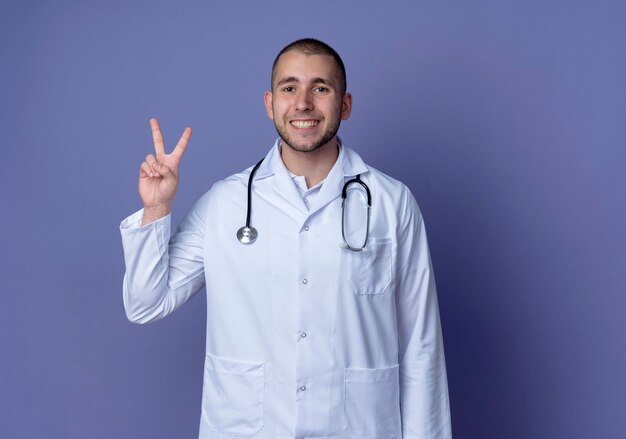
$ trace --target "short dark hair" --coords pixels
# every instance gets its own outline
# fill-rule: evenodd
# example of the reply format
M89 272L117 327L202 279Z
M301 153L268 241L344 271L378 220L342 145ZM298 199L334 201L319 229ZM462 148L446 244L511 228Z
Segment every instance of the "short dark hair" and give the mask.
M346 93L347 87L346 72L344 63L338 53L329 45L319 40L312 38L303 38L293 42L284 47L278 54L273 62L271 80L272 90L273 88L276 67L281 56L290 51L296 51L308 55L327 55L333 58L340 73L340 90L342 95Z

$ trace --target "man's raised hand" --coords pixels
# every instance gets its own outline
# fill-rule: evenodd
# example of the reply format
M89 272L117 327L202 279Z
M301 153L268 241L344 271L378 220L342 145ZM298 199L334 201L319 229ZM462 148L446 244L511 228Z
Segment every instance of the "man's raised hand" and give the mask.
M190 127L186 127L176 146L170 154L166 154L161 130L157 118L151 118L150 122L156 155L150 153L141 165L139 175L139 194L144 206L142 225L152 222L170 213L172 203L176 194L179 176L178 171L180 160L188 144L192 131Z

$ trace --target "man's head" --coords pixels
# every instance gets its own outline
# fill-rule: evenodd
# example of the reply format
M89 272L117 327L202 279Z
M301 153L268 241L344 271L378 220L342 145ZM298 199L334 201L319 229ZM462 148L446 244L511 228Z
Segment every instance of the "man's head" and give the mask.
M306 55L326 55L332 57L339 76L340 92L343 96L347 89L347 83L345 66L339 54L329 45L319 40L311 38L304 38L293 42L284 47L278 54L273 62L271 80L271 87L273 92L277 64L282 56L289 51L296 51Z
M324 147L331 150L336 144L336 136L341 120L348 120L352 105L352 97L346 90L345 68L338 54L325 43L312 39L303 39L290 44L281 51L274 61L272 72L272 90L265 93L265 104L268 115L274 122L276 128L284 144L299 152L312 152Z

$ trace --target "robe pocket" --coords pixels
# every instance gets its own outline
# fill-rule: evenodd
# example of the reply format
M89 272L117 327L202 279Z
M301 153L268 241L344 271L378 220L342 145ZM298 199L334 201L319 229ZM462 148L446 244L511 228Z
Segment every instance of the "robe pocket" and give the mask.
M264 364L238 361L214 356L207 353L204 374L204 386L202 408L203 416L211 429L222 433L245 437L251 437L263 427L264 419Z
M354 294L361 295L379 295L385 293L391 283L393 270L392 261L392 240L389 238L370 238L364 251L358 252L346 250L347 259L348 282Z
M357 369L349 368L345 369L344 411L343 428L350 438L369 439L393 439L398 436L401 428L399 398L399 365L387 368L367 369Z

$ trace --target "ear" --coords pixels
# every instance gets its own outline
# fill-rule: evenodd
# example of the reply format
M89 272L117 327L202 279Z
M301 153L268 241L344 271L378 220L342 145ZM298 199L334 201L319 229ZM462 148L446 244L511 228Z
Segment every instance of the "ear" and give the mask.
M343 120L347 120L350 116L352 108L352 95L349 93L345 93L343 97L342 96L341 118Z
M267 90L264 94L264 101L265 107L268 117L272 120L274 119L272 103L272 92Z

